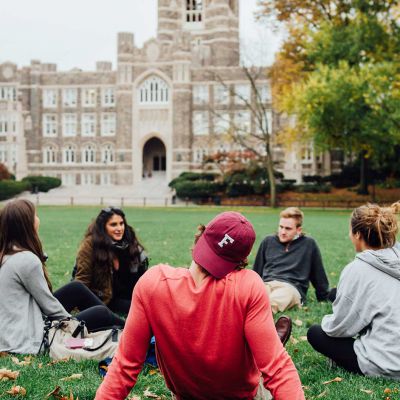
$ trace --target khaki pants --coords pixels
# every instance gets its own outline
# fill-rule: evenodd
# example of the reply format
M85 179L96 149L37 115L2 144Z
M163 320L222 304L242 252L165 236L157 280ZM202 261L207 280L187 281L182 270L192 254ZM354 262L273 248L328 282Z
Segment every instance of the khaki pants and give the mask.
M259 382L258 390L256 395L254 398L254 400L271 400L272 398L271 394L270 393L263 385L263 381L262 376ZM176 400L176 396L171 392L171 396L172 400Z
M275 315L279 310L281 312L286 310L295 306L301 307L301 296L298 290L292 285L286 282L276 281L270 281L268 282L264 282L270 300L272 311Z

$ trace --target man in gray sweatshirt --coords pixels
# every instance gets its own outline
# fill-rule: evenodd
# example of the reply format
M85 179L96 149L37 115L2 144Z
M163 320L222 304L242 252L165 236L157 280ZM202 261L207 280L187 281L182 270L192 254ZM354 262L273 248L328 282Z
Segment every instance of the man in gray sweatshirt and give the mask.
M302 234L303 213L297 207L291 207L281 211L280 216L278 234L267 236L260 244L253 268L262 278L268 292L273 313L280 312L295 306L300 306L305 300L310 281L315 288L318 301L323 301L328 298L329 288L328 280L324 269L320 252L315 240Z

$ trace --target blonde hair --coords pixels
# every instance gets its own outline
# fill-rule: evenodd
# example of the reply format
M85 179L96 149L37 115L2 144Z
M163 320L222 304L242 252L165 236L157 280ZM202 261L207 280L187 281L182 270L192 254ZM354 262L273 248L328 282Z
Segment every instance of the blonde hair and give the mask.
M304 215L302 211L299 208L295 207L289 207L282 211L281 210L280 217L283 218L291 218L295 220L296 222L296 227L298 227L302 226Z
M396 202L389 207L381 207L376 204L367 204L359 207L354 210L351 216L351 228L353 235L358 232L368 246L379 249L393 247L396 242L396 236L398 232L398 224L396 214L400 212L400 202Z

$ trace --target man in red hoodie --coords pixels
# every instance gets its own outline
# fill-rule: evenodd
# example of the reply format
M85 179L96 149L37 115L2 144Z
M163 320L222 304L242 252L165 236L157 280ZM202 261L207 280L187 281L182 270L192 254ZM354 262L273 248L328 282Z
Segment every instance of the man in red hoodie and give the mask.
M112 400L125 399L134 385L143 365L151 336L155 335L158 364L167 384L175 399L269 399L271 394L275 400L304 400L304 395L296 368L283 346L276 332L269 302L262 280L255 272L244 268L255 240L255 232L250 222L241 214L234 212L223 212L212 220L206 227L202 227L196 238L192 256L193 260L189 269L157 265L144 274L135 287L130 310L118 349L104 381L96 393L96 400Z

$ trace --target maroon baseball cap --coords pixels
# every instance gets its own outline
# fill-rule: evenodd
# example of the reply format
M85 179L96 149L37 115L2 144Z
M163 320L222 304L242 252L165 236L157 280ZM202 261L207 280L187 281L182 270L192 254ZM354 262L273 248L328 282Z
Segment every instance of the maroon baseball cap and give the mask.
M255 232L253 226L244 216L236 212L223 212L210 221L206 228L193 249L193 258L196 263L201 266L217 279L222 278L235 269L249 255L255 240Z

